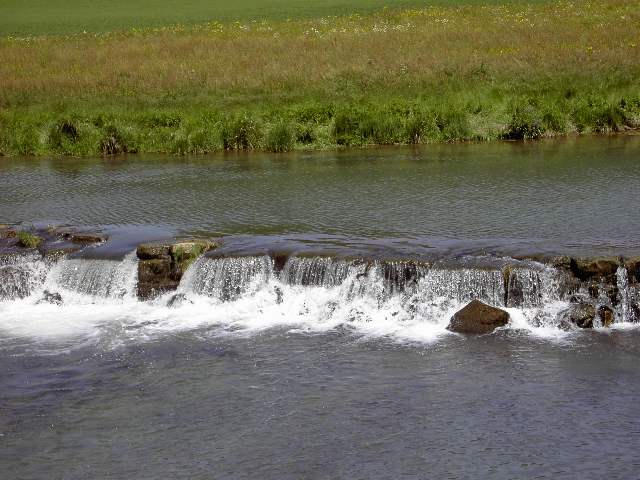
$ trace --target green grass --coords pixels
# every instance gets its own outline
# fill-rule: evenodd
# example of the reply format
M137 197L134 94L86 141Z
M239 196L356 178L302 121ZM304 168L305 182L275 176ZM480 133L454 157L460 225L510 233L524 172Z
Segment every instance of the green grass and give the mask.
M274 152L388 144L407 144L505 139L526 140L559 135L620 132L640 127L640 0L580 0L526 5L510 2L498 5L433 7L421 9L387 10L367 15L318 18L311 20L267 21L249 25L216 23L130 31L105 35L74 35L0 39L0 155L62 155L85 156L148 152L194 154L223 150L265 150Z
M319 1L303 0L190 0L171 1L162 0L0 0L0 35L30 35L120 31L132 28L144 28L180 24L194 24L212 21L225 22L239 21L244 22L260 19L281 20L319 17L357 13L367 13L387 7L395 8L473 4L499 3L491 0L323 0ZM536 3L542 0L529 0L525 3Z
M42 238L37 235L31 233L26 231L19 231L17 234L18 241L21 246L27 248L37 248L40 244L42 242Z

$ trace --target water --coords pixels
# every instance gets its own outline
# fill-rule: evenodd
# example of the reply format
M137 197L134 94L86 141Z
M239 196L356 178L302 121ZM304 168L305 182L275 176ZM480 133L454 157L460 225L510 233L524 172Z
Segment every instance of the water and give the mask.
M0 465L9 478L363 478L635 478L640 464L640 374L640 292L631 271L621 266L615 274L616 302L602 293L594 302L614 308L614 327L586 331L567 327L561 322L573 296L587 296L589 284L575 285L564 271L530 260L516 260L508 256L530 252L639 253L637 236L640 171L637 167L639 140L634 137L562 143L450 146L421 150L379 150L333 154L189 159L97 160L9 160L0 164L0 221L66 222L101 228L113 234L108 244L53 262L34 254L0 257ZM135 243L181 232L226 233L224 246L192 263L175 291L146 302L137 300ZM509 311L511 322L491 335L468 337L446 331L450 316L475 297Z
M43 221L110 227L134 226L159 229L158 233L199 232L249 237L242 241L252 246L265 243L328 248L364 248L400 254L433 253L447 255L485 251L514 254L546 251L564 253L622 253L640 250L636 227L640 222L638 195L640 136L544 142L437 146L420 149L381 149L327 153L176 158L162 156L128 159L1 160L0 222Z

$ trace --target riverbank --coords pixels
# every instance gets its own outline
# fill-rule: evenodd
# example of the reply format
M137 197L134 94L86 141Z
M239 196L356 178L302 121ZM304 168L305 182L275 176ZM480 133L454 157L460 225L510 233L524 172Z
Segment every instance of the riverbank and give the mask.
M103 34L9 38L0 39L0 152L4 155L66 155L81 156L152 152L186 154L249 149L272 151L335 149L344 146L429 143L507 139L532 139L550 136L617 132L640 128L640 1L591 2L440 7L283 22L214 23Z

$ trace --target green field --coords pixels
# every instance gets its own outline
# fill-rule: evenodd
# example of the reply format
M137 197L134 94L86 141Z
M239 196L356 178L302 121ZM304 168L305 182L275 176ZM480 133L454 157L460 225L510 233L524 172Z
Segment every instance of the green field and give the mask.
M395 8L497 3L490 0L263 0L184 0L178 1L156 0L0 0L0 35L21 35L62 34L84 32L101 32L179 24L193 24L211 21L225 22L258 20L262 19L281 20L372 12L386 7ZM528 0L528 3L537 3L542 0Z
M119 32L0 38L0 155L92 155L141 152L203 153L220 150L260 150L325 149L354 146L537 138L551 136L620 132L640 129L640 0L565 0L553 2L451 5L294 20L265 20L257 22L207 23L131 29Z

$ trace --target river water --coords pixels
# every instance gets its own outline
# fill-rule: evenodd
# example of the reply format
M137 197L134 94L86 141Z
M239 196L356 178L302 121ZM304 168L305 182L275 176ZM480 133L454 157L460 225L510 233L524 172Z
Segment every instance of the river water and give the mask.
M456 478L637 478L640 441L640 330L633 314L640 297L623 267L616 274L619 303L613 327L582 331L563 328L557 317L568 304L561 272L535 261L509 258L533 253L637 255L640 251L640 137L610 137L551 142L454 145L412 149L376 149L314 154L227 156L188 158L149 157L122 159L1 159L0 222L63 223L101 229L112 236L106 244L51 264L35 254L8 257L0 262L0 401L0 463L3 478L212 478L319 479ZM224 235L224 246L192 264L177 291L146 302L136 298L137 262L133 250L138 242L182 234ZM471 337L452 334L445 329L451 315L473 297L508 310L510 325L489 335ZM508 261L525 294L515 305L501 272ZM46 290L61 293L62 305L41 301Z

